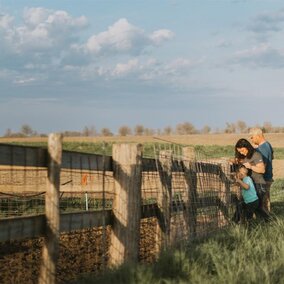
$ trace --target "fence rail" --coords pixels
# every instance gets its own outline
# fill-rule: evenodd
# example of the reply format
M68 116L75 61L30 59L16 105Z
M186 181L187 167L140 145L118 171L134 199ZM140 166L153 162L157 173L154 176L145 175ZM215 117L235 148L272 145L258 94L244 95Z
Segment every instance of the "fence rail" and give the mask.
M44 214L33 216L27 216L12 218L0 219L0 242L10 241L15 240L22 240L28 238L44 237L45 233L46 219ZM60 214L60 232L68 232L76 230L80 230L95 227L99 227L104 225L111 225L111 217L112 213L110 209L104 211L88 211L72 213Z

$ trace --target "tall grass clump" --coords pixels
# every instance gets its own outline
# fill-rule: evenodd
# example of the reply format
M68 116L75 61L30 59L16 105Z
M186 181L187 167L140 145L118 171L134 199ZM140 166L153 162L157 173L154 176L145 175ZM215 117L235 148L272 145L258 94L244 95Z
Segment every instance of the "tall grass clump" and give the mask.
M284 242L283 238L284 226L283 220L277 219L271 224L260 225L254 228L249 229L244 227L235 226L226 231L219 234L202 243L195 245L191 244L188 251L191 262L203 273L204 277L203 282L212 283L283 283L284 279ZM192 283L199 283L200 277L192 271L188 271Z
M251 228L240 226L233 226L206 239L191 242L181 248L171 251L163 252L155 263L150 265L137 265L125 264L119 268L110 270L99 276L92 275L88 275L76 280L76 283L156 283L160 284L165 283L232 283L284 283L284 223L282 219L276 219L270 223L259 225L255 227Z

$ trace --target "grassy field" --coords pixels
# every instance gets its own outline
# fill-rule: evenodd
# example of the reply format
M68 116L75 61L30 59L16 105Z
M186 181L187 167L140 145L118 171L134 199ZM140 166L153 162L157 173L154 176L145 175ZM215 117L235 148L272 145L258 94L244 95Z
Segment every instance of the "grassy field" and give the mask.
M91 283L124 283L187 283L228 283L232 284L243 283L283 283L284 279L284 242L282 237L284 228L284 223L280 220L272 224L257 227L253 230L248 230L242 227L233 227L214 236L209 239L201 240L190 244L184 249L177 249L171 252L164 253L156 263L150 266L141 266L125 265L117 270L110 270L101 277L86 277L76 281L76 283L84 284Z
M106 137L109 141L102 140L98 138L88 138L76 137L72 138L68 137L63 140L63 149L65 150L101 154L104 152L109 155L111 155L112 144L124 142L125 143L137 142L142 143L144 147L144 152L148 155L156 145L156 148L170 144L176 145L178 147L189 145L194 146L196 151L212 158L227 157L232 157L234 154L234 144L225 144L229 138L224 134L223 143L213 143L219 141L213 140L212 144L204 143L203 139L203 135L199 135L199 140L196 140L195 143L189 144L183 143L181 138L172 139L172 143L167 143L164 141L171 141L165 139L162 137L158 139L151 138L148 142L146 138L132 136L127 138L123 137L118 137L116 140L113 136L111 141L110 137ZM20 145L47 147L47 142L46 138L36 138L8 139L0 138L0 143L6 143ZM279 147L274 146L275 155L275 159L284 159L284 142L283 146ZM175 141L181 141L179 142L173 142ZM280 142L279 145L282 145ZM136 141L134 141L136 137Z
M197 152L209 158L232 157L234 156L234 146L237 140L242 137L249 138L248 135L232 134L212 134L210 135L178 135L153 137L149 136L129 136L123 137L119 136L107 137L65 137L63 141L63 149L66 150L90 153L112 155L112 145L115 143L128 143L133 142L138 143L142 143L144 147L143 154L146 157L153 155L154 148L165 147L171 143L176 147L180 147L188 145L194 146ZM275 152L273 166L274 178L284 178L284 134L267 134L266 137L272 143ZM0 143L10 143L22 145L39 146L46 147L48 138L36 137L30 138L0 138Z
M84 275L75 281L79 284L100 283L133 284L139 283L143 284L154 283L160 284L169 283L212 283L216 284L225 283L235 284L242 283L284 283L284 241L283 237L284 227L284 180L279 180L273 185L272 192L272 209L276 219L268 223L257 223L253 226L248 228L243 225L234 225L207 238L195 240L196 241L181 245L177 248L163 253L155 264L147 265L135 265L125 264L117 269L111 269L107 271L102 275Z

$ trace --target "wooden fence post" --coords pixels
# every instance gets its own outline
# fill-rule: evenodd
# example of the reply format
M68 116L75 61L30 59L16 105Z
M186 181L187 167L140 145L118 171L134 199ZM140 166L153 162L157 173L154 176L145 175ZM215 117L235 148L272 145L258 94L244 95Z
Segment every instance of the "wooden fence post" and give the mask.
M196 238L197 216L197 177L195 161L196 162L195 156L195 152L194 147L185 147L182 149L183 155L183 161L185 168L185 179L188 187L187 198L187 213L188 215L186 219L189 233L189 237Z
M60 176L60 171L62 156L62 135L53 133L48 136L48 177L46 194L45 199L45 207L46 225L45 232L44 245L42 251L42 260L39 279L39 284L51 284L56 283L56 266L58 257L59 243L60 218L59 205Z
M228 221L227 222L229 211L229 204L231 203L230 184L230 179L229 181L230 173L230 163L228 158L221 158L219 163L222 171L221 174L221 179L222 183L220 185L220 190L219 195L221 202L220 206L221 204L222 211L219 211L218 222L218 227L222 227L226 225L227 225Z
M140 229L141 209L141 192L142 170L142 144L113 144L113 169L114 177L115 195L113 205L114 220L112 228L110 251L110 266L117 266L125 262L138 262L139 250Z
M164 150L159 152L159 162L161 166L161 170L159 170L160 181L161 183L161 188L158 189L157 203L159 210L159 223L157 227L156 240L156 245L158 254L162 250L166 249L170 245L171 239L171 216L172 194L172 150Z

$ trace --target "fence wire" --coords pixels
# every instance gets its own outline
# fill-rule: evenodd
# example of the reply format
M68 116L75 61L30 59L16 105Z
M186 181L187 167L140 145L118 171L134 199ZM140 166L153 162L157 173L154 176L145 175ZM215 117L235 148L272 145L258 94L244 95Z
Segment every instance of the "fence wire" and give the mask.
M156 163L156 168L154 172L149 168L145 167L142 178L142 196L143 204L148 204L148 210L152 210L153 214L157 214L157 218L152 218L144 219L142 223L142 232L147 232L144 237L141 233L141 261L147 261L154 258L160 250L162 246L170 246L183 243L191 239L205 236L228 225L235 209L235 201L238 197L238 189L234 183L230 181L231 169L226 160L219 159L211 160L203 154L194 151L184 152L182 145L172 144L162 144L158 145L154 145L153 154L147 157L154 158ZM163 207L164 201L169 207L169 212L160 212L159 209ZM149 246L149 240L156 240L156 246ZM159 231L160 223L164 226L162 232ZM152 258L148 256L152 254Z
M36 148L1 145L0 162L0 220L12 220L16 217L25 218L45 214L45 198L48 180L46 163L40 167L35 166L40 158ZM94 155L75 153L69 153L63 164L60 175L60 192L59 205L60 213L67 214L85 212L104 212L112 209L113 197L113 172L105 170L99 171L93 170L95 163L99 163ZM57 271L57 283L65 283L75 278L81 273L94 272L103 270L107 267L111 227L103 219L102 226L94 227L90 221L90 226L83 229L60 233L59 247L59 255ZM44 241L43 237L37 237L28 239L17 240L11 239L0 243L0 283L37 283L39 275ZM18 219L19 229L15 228L20 234L21 230L26 231L20 218ZM36 232L38 224L31 219L30 224ZM93 216L89 215L91 221Z
M104 175L102 172L82 171L83 172L63 169L61 172L61 180L63 180L60 187L60 197L59 204L61 213L70 212L94 210L111 209L113 197L113 181L112 172L106 172ZM36 169L29 169L23 168L22 170L17 169L16 175L14 170L9 173L7 170L0 170L0 185L3 191L0 191L0 219L9 217L37 215L45 213L45 197L47 178L47 171L40 170L41 182L35 183L36 175ZM31 179L26 177L29 175L35 176ZM1 178L4 174L5 178Z

